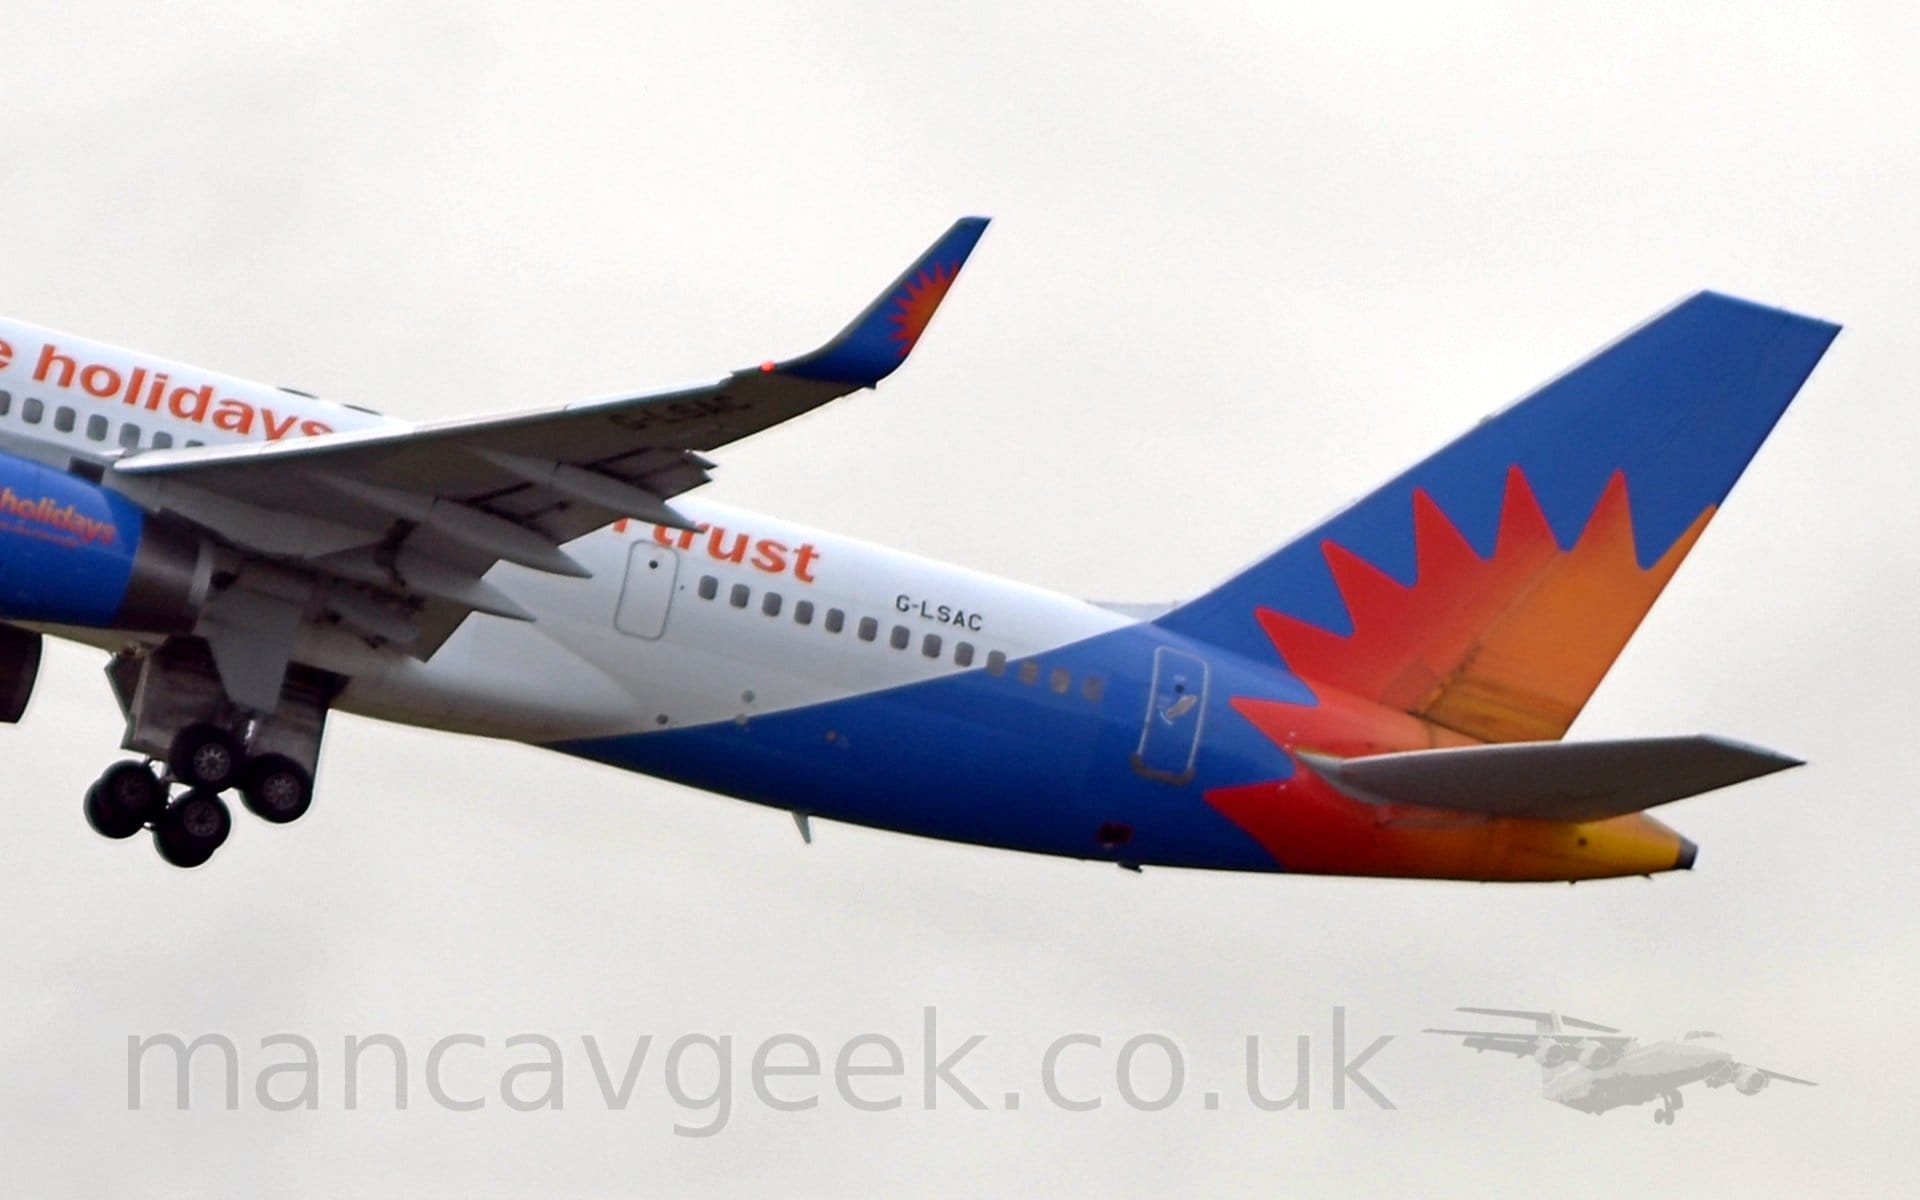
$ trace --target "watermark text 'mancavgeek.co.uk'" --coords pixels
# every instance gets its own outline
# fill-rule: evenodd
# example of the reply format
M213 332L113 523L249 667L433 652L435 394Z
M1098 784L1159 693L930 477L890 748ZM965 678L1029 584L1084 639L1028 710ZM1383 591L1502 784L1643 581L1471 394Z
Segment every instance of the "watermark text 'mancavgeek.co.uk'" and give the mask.
M1350 1100L1390 1110L1396 1105L1366 1071L1393 1037L1351 1035L1345 1008L1332 1008L1325 1037L1246 1034L1235 1062L1195 1062L1174 1038L1152 1031L1117 1037L1075 1031L1050 1039L1013 1089L993 1089L978 1053L989 1035L943 1030L938 1009L926 1007L915 1039L865 1032L828 1045L794 1032L748 1041L723 1032L625 1036L449 1033L425 1043L378 1032L315 1040L294 1032L271 1033L246 1046L225 1034L131 1033L126 1040L126 1103L129 1111L257 1108L283 1114L321 1109L562 1111L588 1105L619 1112L663 1097L675 1109L674 1133L703 1138L722 1132L741 1103L776 1112L802 1112L833 1104L864 1112L1045 1108L1069 1112L1233 1108L1272 1112L1347 1108ZM1197 1087L1200 1077L1222 1082Z

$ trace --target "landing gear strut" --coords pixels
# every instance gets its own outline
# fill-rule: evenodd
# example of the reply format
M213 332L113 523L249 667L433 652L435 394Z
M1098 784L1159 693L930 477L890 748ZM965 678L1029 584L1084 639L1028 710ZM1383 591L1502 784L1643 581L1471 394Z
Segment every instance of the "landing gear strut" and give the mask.
M107 669L128 724L123 746L146 756L145 761L125 761L110 767L86 793L85 816L96 833L119 841L147 828L162 859L175 867L192 868L206 863L232 832L232 815L220 793L237 788L245 808L271 824L287 824L307 813L313 798L313 770L328 705L340 686L336 678L296 667L288 672L278 709L265 715L240 709L229 701L203 643L173 638L160 646L122 651Z

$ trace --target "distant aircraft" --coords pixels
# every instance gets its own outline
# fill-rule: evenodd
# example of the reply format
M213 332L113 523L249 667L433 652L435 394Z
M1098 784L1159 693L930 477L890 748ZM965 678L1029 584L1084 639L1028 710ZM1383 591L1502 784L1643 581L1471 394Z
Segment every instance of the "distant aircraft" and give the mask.
M1671 1125L1683 1103L1680 1088L1703 1081L1709 1088L1730 1086L1743 1095L1757 1095L1774 1080L1813 1087L1813 1081L1739 1063L1727 1051L1707 1043L1718 1036L1706 1031L1691 1031L1679 1038L1646 1044L1611 1027L1550 1012L1462 1007L1459 1012L1532 1020L1536 1032L1428 1029L1424 1032L1464 1038L1464 1045L1478 1052L1490 1050L1534 1059L1541 1067L1544 1098L1593 1115L1615 1108L1659 1100L1662 1106L1653 1113L1655 1123Z
M688 496L716 468L710 452L885 379L906 360L987 224L958 221L856 320L819 350L676 390L418 425L19 323L0 325L0 720L18 721L35 684L43 633L103 648L133 759L111 766L87 792L86 816L109 839L149 829L166 862L197 867L229 836L228 790L269 823L306 813L329 711L533 744L789 811L809 839L814 818L1114 864L1486 880L1574 880L1690 868L1695 847L1642 810L1795 764L1783 756L1704 736L1563 744L1559 740L1838 330L1835 325L1707 292L1689 299L1192 602L1149 613L1111 608ZM1190 516L1212 536L1259 537L1271 522L1252 498L1211 495ZM1183 416L1176 402L1089 411L1088 422L1126 421L1144 439ZM391 786L447 786L396 761ZM1007 485L985 457L970 467L981 490ZM380 805L343 809L378 837ZM611 790L615 777L582 773L569 786ZM1248 403L1274 403L1255 373Z

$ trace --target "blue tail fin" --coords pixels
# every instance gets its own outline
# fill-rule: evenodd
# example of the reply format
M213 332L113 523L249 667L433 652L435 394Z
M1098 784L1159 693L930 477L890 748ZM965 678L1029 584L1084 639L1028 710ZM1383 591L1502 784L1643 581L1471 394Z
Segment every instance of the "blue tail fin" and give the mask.
M1219 587L1158 619L1163 627L1236 652L1266 658L1277 651L1295 673L1489 741L1559 737L1838 332L1837 325L1713 293L1700 293L1646 324Z

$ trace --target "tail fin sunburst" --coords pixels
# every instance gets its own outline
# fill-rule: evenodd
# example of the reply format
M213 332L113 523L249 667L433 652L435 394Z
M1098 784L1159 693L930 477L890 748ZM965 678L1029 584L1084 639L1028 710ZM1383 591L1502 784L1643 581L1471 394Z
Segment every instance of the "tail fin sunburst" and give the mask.
M1292 672L1487 742L1561 738L1711 517L1715 507L1706 508L1656 562L1643 568L1636 559L1631 509L1624 474L1615 472L1574 544L1560 548L1523 470L1509 469L1494 549L1483 559L1427 492L1416 489L1412 500L1416 578L1407 586L1331 540L1321 546L1352 621L1352 633L1342 635L1266 606L1257 609L1259 621Z
M1483 741L1546 740L1563 735L1839 330L1831 323L1703 292L1649 322L1288 545L1198 599L1159 618L1161 627L1250 658L1281 656L1295 675Z

